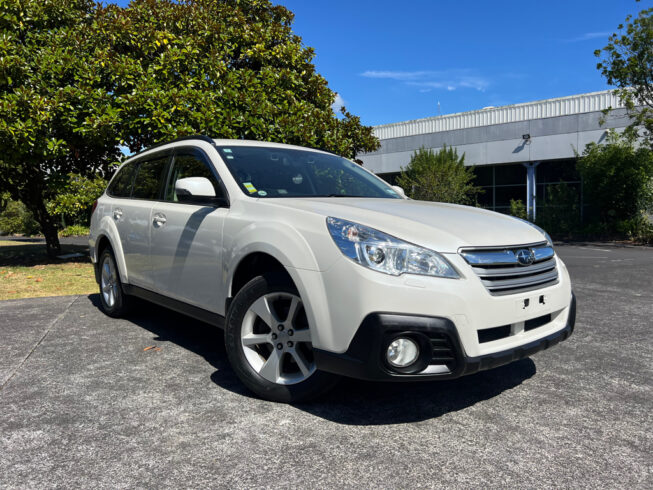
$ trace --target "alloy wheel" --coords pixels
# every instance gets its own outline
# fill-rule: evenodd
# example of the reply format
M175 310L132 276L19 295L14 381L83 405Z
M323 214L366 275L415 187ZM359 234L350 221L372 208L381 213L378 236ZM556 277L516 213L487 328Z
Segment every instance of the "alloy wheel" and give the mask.
M118 293L118 278L116 268L114 263L110 256L105 256L105 257L102 263L101 272L101 290L105 304L110 308L114 307Z
M273 383L288 385L303 382L316 371L308 322L301 298L294 294L283 292L276 292L263 295L252 303L244 316L241 331L241 343L247 360L252 368L265 379Z

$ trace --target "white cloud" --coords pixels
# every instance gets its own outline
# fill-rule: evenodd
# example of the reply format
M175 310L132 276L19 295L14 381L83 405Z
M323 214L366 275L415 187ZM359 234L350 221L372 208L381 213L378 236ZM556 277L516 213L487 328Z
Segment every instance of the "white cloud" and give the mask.
M361 73L361 76L368 78L385 79L403 82L407 85L419 87L421 91L426 91L434 89L441 89L451 91L461 88L469 88L480 91L485 91L490 84L489 80L483 77L476 75L472 70L466 69L450 69L439 71L392 71L370 70Z
M383 71L369 70L362 73L361 76L369 78L390 79L403 81L414 80L422 78L438 72L428 71Z
M601 38L608 38L612 33L607 31L605 32L592 32L586 33L580 36L566 40L566 42L579 42L596 39Z
M339 93L336 93L335 99L331 107L334 113L339 113L342 107L344 107L346 102L345 101L340 95Z

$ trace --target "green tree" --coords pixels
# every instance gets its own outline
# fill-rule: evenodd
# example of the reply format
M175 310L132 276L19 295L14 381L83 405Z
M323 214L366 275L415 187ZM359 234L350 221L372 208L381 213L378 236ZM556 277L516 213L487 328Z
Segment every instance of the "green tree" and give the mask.
M353 158L358 152L375 150L379 145L370 128L361 125L359 119L343 109L338 118L331 109L335 96L312 63L314 53L291 31L293 13L266 0L134 0L125 8L82 0L0 0L0 190L7 190L30 209L42 228L50 253L59 251L56 222L45 203L55 197L61 177L73 173L88 177L108 174L110 165L121 157L121 144L133 152L155 143L190 134L207 134L214 137L270 140L322 148Z
M414 199L472 205L476 203L476 195L483 190L473 184L475 176L472 167L465 167L464 162L465 155L458 156L457 149L445 146L437 152L430 149L422 148L414 152L407 167L403 168L397 179L397 184L403 188L408 196Z
M106 180L99 176L91 178L85 177L78 174L70 173L63 182L57 184L57 193L54 198L46 203L46 208L51 215L57 215L62 217L62 221L67 225L79 225L88 226L89 222L91 208L94 202L103 192L107 184Z
M584 197L589 209L589 216L585 215L589 224L599 225L598 231L615 233L619 232L637 235L639 229L647 226L646 213L653 207L653 150L645 146L638 145L630 138L623 137L613 132L609 136L606 144L589 143L576 165L583 181Z
M77 129L84 125L92 124L91 117L105 106L106 90L101 89L91 55L95 48L93 37L89 35L92 29L96 6L89 0L54 1L12 0L0 0L0 191L9 191L13 199L22 201L33 214L46 238L48 250L55 254L59 249L55 220L47 211L45 202L55 195L51 180L72 171L91 172L98 171L106 160L115 159L117 151L116 137L108 126L104 131L87 131L84 137Z
M634 20L631 15L625 19L626 25L618 25L619 33L612 34L609 39L609 44L603 48L595 51L595 55L601 59L597 67L610 85L618 87L614 92L625 105L633 120L628 129L631 134L639 134L647 140L649 145L653 146L653 7L641 11Z

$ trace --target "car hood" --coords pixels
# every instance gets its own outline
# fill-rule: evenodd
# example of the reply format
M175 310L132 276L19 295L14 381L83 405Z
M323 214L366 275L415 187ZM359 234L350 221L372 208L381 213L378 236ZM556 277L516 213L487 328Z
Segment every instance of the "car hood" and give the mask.
M509 216L479 208L452 204L399 199L353 198L273 198L263 200L266 204L318 214L326 218L330 216L356 222L373 228L401 239L445 253L456 253L460 247L512 246L541 242L546 240L541 233L528 224Z

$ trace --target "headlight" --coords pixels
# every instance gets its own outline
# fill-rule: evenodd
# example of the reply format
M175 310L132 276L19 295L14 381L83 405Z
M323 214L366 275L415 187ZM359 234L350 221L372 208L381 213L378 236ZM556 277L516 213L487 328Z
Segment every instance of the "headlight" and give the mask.
M529 225L537 230L544 235L545 238L549 246L553 248L553 242L550 236L547 232L537 225L531 222L521 218L515 218Z
M459 278L458 274L450 263L438 253L403 241L374 229L350 221L329 217L326 222L332 238L343 254L361 265L377 271L396 276L406 273L451 278Z

